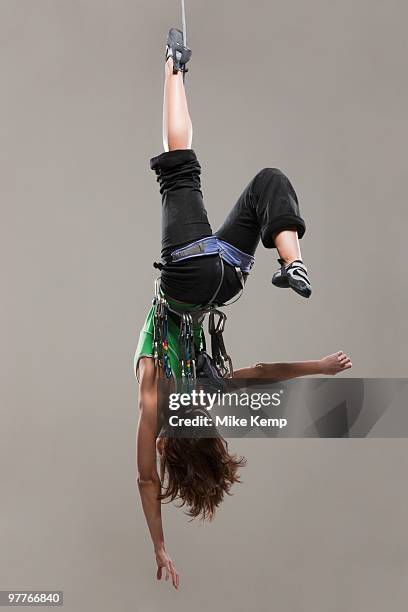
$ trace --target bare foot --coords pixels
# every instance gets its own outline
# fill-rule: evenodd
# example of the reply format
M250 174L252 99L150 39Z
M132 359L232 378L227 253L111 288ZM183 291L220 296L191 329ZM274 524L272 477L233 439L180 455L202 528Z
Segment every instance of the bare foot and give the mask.
M321 373L325 375L335 375L349 369L353 366L350 359L343 351L339 351L331 355L325 357L320 360L321 368Z

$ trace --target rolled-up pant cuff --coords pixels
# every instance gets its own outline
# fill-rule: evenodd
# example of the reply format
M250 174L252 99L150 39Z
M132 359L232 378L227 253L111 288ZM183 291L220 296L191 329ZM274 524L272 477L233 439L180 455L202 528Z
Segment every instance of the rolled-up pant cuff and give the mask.
M261 235L262 242L265 248L275 248L274 236L279 232L284 230L293 229L297 231L299 240L302 238L306 230L306 226L304 220L300 217L296 215L281 215L272 222L262 228Z
M196 152L192 149L177 149L166 152L164 152L150 159L150 166L158 175L161 171L172 170L189 162L197 162Z

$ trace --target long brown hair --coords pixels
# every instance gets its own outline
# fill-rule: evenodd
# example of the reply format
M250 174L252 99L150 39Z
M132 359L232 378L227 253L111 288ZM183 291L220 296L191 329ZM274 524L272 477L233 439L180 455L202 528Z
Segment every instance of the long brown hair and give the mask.
M186 438L169 438L162 438L162 448L160 460L160 467L162 486L162 494L158 497L165 502L171 502L179 498L181 506L186 506L188 515L193 519L212 520L218 507L224 498L225 494L230 494L230 490L233 484L240 481L238 474L238 469L246 464L246 459L229 453L227 443L222 437L190 439Z

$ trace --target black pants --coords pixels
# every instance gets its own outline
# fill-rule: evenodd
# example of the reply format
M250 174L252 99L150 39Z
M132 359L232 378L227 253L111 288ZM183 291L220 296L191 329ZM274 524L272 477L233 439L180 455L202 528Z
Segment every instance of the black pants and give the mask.
M157 176L162 197L162 260L165 264L162 273L162 288L166 295L180 301L197 304L205 304L211 299L221 281L221 262L218 255L203 256L175 263L170 262L170 255L173 250L196 240L213 235L203 200L200 181L201 167L193 149L168 151L151 159L150 164ZM214 235L253 256L261 239L266 248L274 248L274 234L283 229L296 229L300 239L305 231L305 224L300 215L297 196L289 180L280 170L265 167L250 181L220 228ZM241 283L235 270L230 264L225 264L224 278L215 302L221 304L233 298L241 290Z

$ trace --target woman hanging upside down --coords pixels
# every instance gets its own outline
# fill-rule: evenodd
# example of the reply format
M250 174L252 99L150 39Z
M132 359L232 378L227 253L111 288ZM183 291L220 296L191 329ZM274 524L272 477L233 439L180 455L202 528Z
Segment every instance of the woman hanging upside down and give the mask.
M312 292L307 270L301 258L299 239L305 234L305 223L300 215L297 195L288 178L279 169L263 168L249 183L219 230L213 233L203 202L200 180L201 167L192 147L192 127L184 86L184 74L192 51L184 46L181 31L172 28L167 38L163 114L163 139L165 152L151 159L151 167L156 173L162 199L162 255L160 292L175 311L193 313L209 305L222 306L240 293L254 262L254 254L260 240L267 249L277 248L280 267L271 279L274 286L290 288L302 297L309 298ZM180 322L178 317L169 317L163 367L158 368L154 334L155 310L152 306L142 330L135 356L135 372L139 382L139 397L140 413L137 437L138 484L143 508L155 551L158 580L165 569L166 580L170 577L175 588L179 587L179 576L165 547L161 515L161 501L178 499L188 508L189 516L210 519L234 483L239 481L237 471L245 460L229 453L226 442L220 438L188 439L157 437L157 382L160 377L178 377L185 374L179 339ZM294 363L265 363L237 370L231 374L235 378L285 380L308 375L333 375L351 368L351 360L340 351L319 360ZM202 347L203 337L202 317L195 317L193 325L193 340L197 352ZM157 472L157 452L160 458L161 474Z

